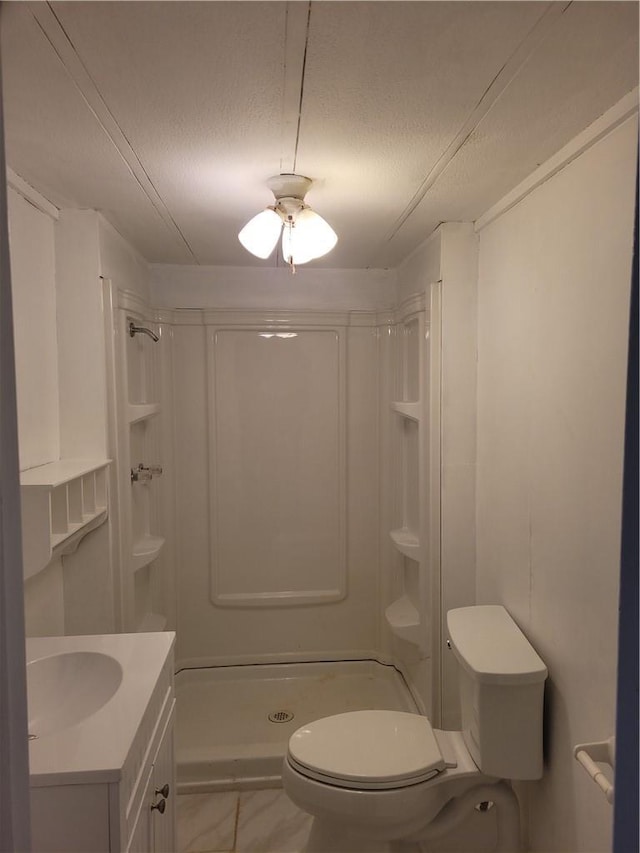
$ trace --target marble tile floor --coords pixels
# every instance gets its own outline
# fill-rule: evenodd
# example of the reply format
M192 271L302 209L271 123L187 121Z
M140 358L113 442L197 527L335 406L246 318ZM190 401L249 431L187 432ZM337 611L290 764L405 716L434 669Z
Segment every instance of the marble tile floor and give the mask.
M299 810L289 799L282 788L179 795L177 805L177 853L300 853L310 832L311 816ZM437 846L427 848L442 853L493 853L498 849L497 809L482 812L472 809L464 822L445 838L438 839ZM396 844L396 853L414 853L427 847L405 842Z
M178 796L177 815L178 853L296 853L301 850L308 836L311 817L297 808L281 788L250 791L234 791L214 793L184 794Z

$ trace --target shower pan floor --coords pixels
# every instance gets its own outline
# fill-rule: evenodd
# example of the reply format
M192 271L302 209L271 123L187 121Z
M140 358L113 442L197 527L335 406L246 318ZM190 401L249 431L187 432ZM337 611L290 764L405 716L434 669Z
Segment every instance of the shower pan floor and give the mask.
M281 766L290 735L299 727L321 717L348 711L372 709L419 712L402 678L395 668L370 661L345 662L238 666L183 670L176 675L177 711L176 742L177 778L180 793L188 793L245 788L278 787L281 783ZM276 719L284 717L285 721L270 721L270 715Z

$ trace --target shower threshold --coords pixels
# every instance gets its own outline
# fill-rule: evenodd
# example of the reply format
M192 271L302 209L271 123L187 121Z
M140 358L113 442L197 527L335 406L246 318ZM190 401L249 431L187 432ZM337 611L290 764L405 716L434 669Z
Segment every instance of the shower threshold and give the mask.
M298 728L318 718L348 711L374 709L419 713L402 677L395 668L372 661L354 661L217 667L182 670L176 676L177 709L176 752L178 790L183 793L252 788L280 787L281 783L281 768L289 737Z

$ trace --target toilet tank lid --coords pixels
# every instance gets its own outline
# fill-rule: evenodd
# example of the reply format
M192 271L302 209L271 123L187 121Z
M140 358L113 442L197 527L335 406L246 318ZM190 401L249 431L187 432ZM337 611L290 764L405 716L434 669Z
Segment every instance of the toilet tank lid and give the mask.
M546 666L505 608L500 605L480 605L450 610L447 614L447 628L453 650L459 662L477 681L486 683L519 684L542 682L547 676Z

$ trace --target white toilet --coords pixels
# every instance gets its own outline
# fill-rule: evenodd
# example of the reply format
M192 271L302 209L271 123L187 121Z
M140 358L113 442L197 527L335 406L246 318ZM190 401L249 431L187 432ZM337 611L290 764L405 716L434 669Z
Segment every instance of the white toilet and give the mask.
M465 607L448 612L447 625L451 646L458 661L463 731L435 731L426 717L408 713L387 711L356 711L320 719L297 730L290 739L283 769L283 786L294 804L314 817L306 853L377 853L409 847L407 842L427 841L451 830L478 801L493 801L498 807L498 849L517 850L519 845L518 812L515 796L505 780L532 780L542 776L542 709L546 666L502 605Z

